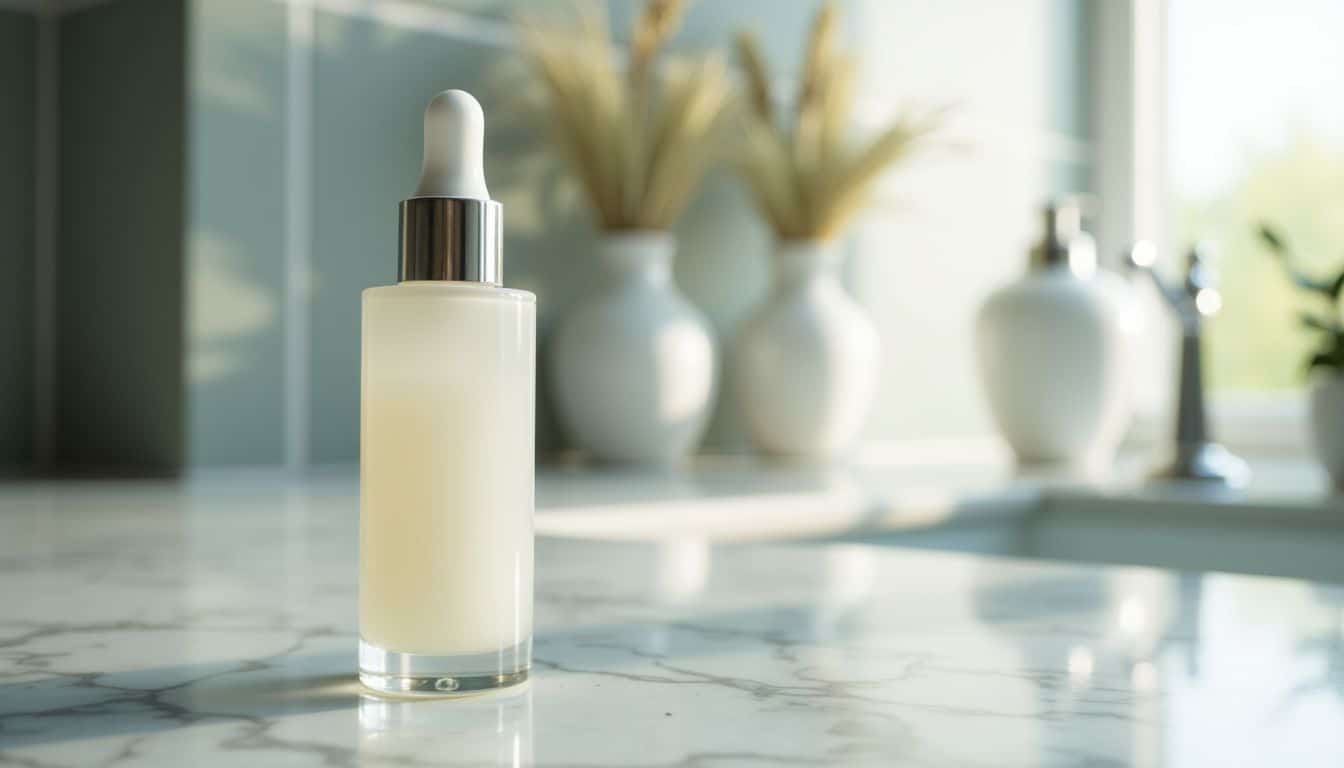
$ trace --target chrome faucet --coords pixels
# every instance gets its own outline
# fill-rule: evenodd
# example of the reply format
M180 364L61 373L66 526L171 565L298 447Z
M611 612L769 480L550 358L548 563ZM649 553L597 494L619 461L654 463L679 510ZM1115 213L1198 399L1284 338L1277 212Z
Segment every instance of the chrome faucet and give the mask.
M1204 319L1217 313L1221 307L1221 296L1216 289L1216 275L1210 264L1211 249L1206 243L1196 243L1188 253L1186 275L1182 284L1172 284L1162 279L1152 268L1157 260L1157 249L1151 242L1141 241L1133 246L1127 255L1126 266L1147 273L1163 297L1180 319L1182 334L1178 405L1176 423L1176 454L1173 462L1156 474L1158 478L1215 482L1231 487L1240 487L1249 481L1250 473L1247 463L1210 438L1202 370L1202 332Z

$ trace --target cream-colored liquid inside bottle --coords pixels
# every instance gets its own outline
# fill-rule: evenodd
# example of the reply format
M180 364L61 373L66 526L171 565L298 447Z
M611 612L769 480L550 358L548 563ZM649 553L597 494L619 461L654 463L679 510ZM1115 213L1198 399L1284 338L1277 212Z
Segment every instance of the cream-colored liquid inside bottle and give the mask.
M466 283L410 282L368 289L363 294L359 620L361 639L388 651L439 656L491 653L529 643L532 622L535 300L531 293Z

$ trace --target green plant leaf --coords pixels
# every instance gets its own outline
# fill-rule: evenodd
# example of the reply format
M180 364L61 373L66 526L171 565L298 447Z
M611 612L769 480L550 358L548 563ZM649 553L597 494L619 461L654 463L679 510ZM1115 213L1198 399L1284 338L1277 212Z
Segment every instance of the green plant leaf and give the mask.
M1281 254L1285 253L1288 249L1284 240L1268 223L1261 222L1258 227L1258 234L1260 238L1269 248L1277 253Z
M1325 345L1308 360L1306 366L1308 371L1320 367L1328 368L1334 370L1344 370L1344 330L1337 328L1330 330Z
M1321 317L1305 312L1299 316L1300 321L1304 326L1337 335L1344 332L1344 328L1336 321Z
M1335 280L1325 281L1314 278L1296 269L1291 261L1291 250L1282 236L1268 224L1262 222L1258 229L1259 237L1270 249L1283 266L1291 281L1299 288L1326 296L1333 301L1339 296L1339 292L1344 289L1344 274Z
M1308 361L1306 367L1308 371L1318 368L1338 369L1341 367L1338 361L1330 355L1325 353L1315 353Z
M1289 276L1293 283L1303 290L1321 294L1333 299L1335 295L1334 281L1329 282L1318 280L1295 270L1290 267L1288 269Z

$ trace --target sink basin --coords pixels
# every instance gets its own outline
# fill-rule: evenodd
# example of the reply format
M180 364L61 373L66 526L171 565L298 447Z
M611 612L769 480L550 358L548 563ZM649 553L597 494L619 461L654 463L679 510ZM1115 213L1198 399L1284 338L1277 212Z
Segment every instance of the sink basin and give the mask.
M1210 505L1066 493L1042 496L1035 508L1016 518L987 518L920 531L898 531L840 537L845 541L1081 562L1154 566L1177 570L1217 571L1327 581L1344 582L1344 516L1328 507L1316 509Z

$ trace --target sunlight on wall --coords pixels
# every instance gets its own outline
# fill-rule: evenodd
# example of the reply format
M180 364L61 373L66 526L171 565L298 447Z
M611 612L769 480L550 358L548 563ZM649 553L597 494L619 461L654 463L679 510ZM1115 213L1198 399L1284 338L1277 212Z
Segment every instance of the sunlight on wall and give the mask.
M195 257L188 279L189 337L187 369L189 379L194 382L205 382L221 378L237 371L241 359L227 350L229 341L265 332L275 321L278 309L273 298L237 273L233 267L241 258L237 248L218 238L198 233L192 236L192 247Z
M666 326L654 340L652 352L656 367L665 370L669 367L691 361L713 362L715 356L714 351L707 343L699 326L689 322L679 322ZM656 410L659 419L668 422L680 422L693 416L709 397L713 384L713 377L705 374L702 366L692 366L701 370L682 371L677 375L684 376L682 380L696 386L666 389L662 394Z

